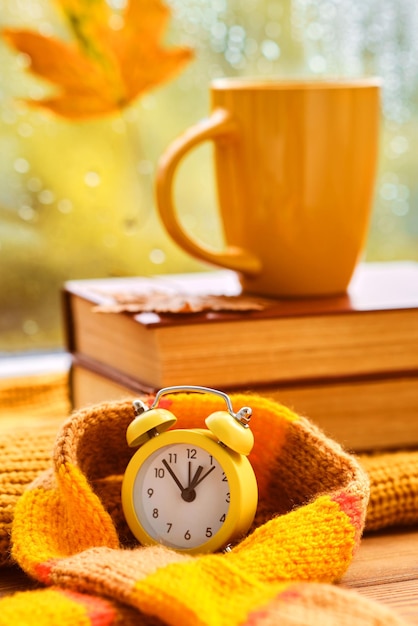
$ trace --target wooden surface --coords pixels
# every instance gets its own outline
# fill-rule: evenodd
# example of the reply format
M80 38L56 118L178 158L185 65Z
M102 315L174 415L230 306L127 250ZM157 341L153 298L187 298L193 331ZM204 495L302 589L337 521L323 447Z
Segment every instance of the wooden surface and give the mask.
M345 587L357 590L361 594L390 607L410 624L418 625L418 529L414 528L370 535L364 538L355 559L340 584ZM0 570L0 596L4 596L16 591L35 587L35 583L31 581L17 568L5 568Z
M370 598L389 606L410 623L418 625L418 528L402 529L393 532L385 532L372 534L364 538L355 559L341 582L343 586L352 588Z

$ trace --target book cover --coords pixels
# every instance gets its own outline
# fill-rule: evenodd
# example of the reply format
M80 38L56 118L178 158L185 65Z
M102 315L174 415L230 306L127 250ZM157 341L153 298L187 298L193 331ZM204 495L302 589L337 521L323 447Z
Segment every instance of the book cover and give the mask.
M211 310L183 313L145 311L137 313L97 313L94 306L116 303L115 296L121 293L130 295L163 292L174 297L180 295L204 296L210 294L240 296L240 286L235 274L227 271L182 275L157 276L152 278L100 279L68 282L64 289L65 318L69 352L85 355L151 387L160 387L192 381L205 386L240 386L314 379L414 371L418 369L418 263L394 263L390 264L363 264L358 269L347 294L328 298L288 300L263 300L262 307L256 310Z

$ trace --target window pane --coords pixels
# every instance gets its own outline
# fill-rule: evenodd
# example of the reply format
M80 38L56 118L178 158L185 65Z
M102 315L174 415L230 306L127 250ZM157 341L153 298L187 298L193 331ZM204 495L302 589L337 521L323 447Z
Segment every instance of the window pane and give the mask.
M1 278L0 301L0 351L60 348L63 344L59 290L66 279L73 278L181 272L208 268L182 253L165 233L156 215L153 186L157 160L171 140L209 111L208 82L221 75L320 76L375 74L384 78L383 118L380 165L373 218L366 253L366 260L418 259L418 183L415 175L418 129L418 4L413 0L174 0L169 3L172 12L164 39L165 46L187 46L193 48L196 58L171 80L143 94L119 112L85 121L73 121L26 105L22 100L43 98L54 92L48 83L28 73L29 58L0 41L0 240ZM203 146L188 157L179 173L176 189L177 202L187 228L210 244L221 245L211 165L211 146ZM3 0L0 26L25 28L69 42L74 41L74 34L53 0ZM126 1L109 0L115 31L120 27Z

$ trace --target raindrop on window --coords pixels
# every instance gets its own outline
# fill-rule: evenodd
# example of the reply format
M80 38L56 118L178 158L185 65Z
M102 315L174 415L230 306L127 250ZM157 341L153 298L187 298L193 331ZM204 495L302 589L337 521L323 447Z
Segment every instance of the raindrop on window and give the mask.
M227 28L224 22L217 22L212 26L211 31L212 36L216 38L217 39L224 39L226 36L227 32Z
M397 185L389 182L381 185L380 190L380 196L385 200L389 200L387 201L394 200L397 196Z
M392 213L396 215L397 216L402 217L408 214L410 207L409 203L407 201L403 200L399 200L393 204L391 208Z
M28 172L30 168L30 165L28 161L24 158L19 157L21 158L17 158L14 162L14 169L19 173L23 174Z
M321 55L314 55L309 61L309 65L312 71L316 73L321 73L325 71L327 66L326 59Z
M391 139L390 146L393 151L394 152L398 154L402 154L408 151L409 145L408 139L405 136L399 135Z
M319 23L318 22L314 22L310 24L309 25L306 32L306 33L309 39L314 40L320 40L323 34L324 30L323 26Z
M61 213L66 214L70 213L73 209L73 204L71 200L67 198L62 198L64 199L60 199L57 205L58 209Z
M245 32L244 28L238 25L237 25L230 27L229 34L229 40L235 42L239 43L243 41L245 38L246 33Z
M264 57L269 60L273 61L279 58L280 54L280 48L277 43L271 40L264 40L261 45L261 51Z
M166 255L164 251L160 249L156 248L152 250L151 249L149 256L150 261L155 264L160 265L158 264L163 264L166 260Z
M101 181L101 177L97 172L93 171L87 171L84 177L84 181L87 187L94 188L100 185Z
M48 22L42 22L38 27L37 29L39 33L40 34L46 37L50 37L54 35L54 29L52 25Z
M152 174L153 172L153 164L151 161L147 160L142 160L140 161L139 161L137 166L138 172L142 175L147 176Z
M48 205L53 203L55 199L55 195L52 191L48 189L43 189L38 195L38 199L41 204Z
M39 192L42 188L42 182L39 178L35 177L31 177L27 182L27 187L30 192L34 192L35 193Z
M18 53L16 57L16 61L18 68L22 70L27 69L31 66L31 58L28 54L21 52L22 53Z
M37 218L37 214L35 210L31 206L27 205L23 205L18 209L18 213L19 217L25 221L33 221Z
M126 8L127 4L127 0L106 0L106 3L113 9L118 10L122 10Z
M225 53L225 59L233 66L240 65L238 64L242 61L243 57L240 51L228 48Z
M33 127L28 123L23 123L19 124L17 131L17 132L20 136L25 138L33 135Z

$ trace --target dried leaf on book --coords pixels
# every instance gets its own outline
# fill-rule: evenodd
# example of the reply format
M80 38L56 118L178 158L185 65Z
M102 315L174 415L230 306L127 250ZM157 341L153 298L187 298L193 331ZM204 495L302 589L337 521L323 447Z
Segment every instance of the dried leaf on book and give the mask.
M119 313L123 312L134 313L146 312L163 313L194 313L206 311L232 311L263 310L267 304L260 299L242 296L212 295L191 295L178 293L172 294L156 291L152 292L145 294L126 293L122 294L110 294L115 303L95 306L93 310L100 313Z

